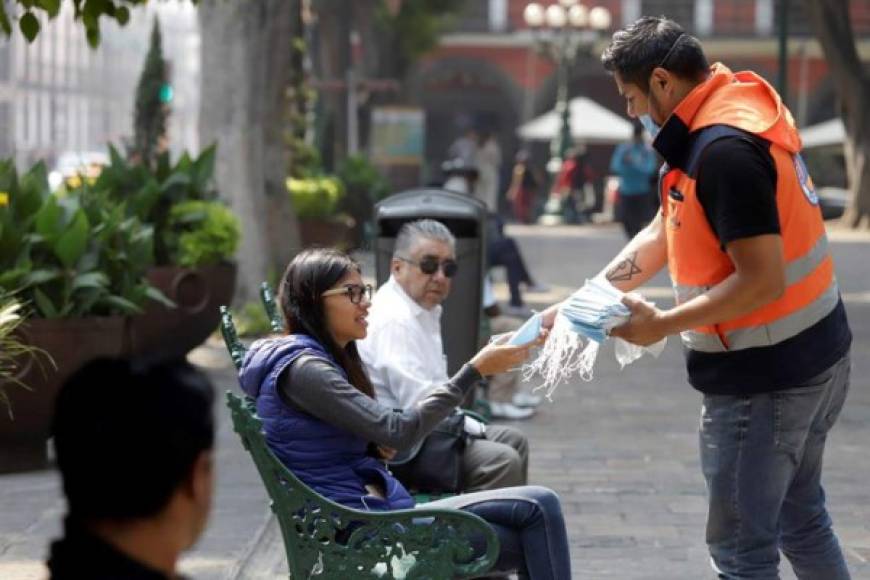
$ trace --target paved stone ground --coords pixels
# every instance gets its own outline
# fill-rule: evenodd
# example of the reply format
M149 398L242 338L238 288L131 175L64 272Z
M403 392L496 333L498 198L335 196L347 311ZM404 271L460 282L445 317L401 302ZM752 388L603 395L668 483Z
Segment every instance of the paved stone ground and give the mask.
M610 347L603 348L593 382L562 385L534 419L519 424L532 440L531 481L551 487L560 493L569 528L575 579L665 580L711 578L704 543L705 499L697 456L697 427L700 396L686 384L679 345L672 340L659 360L645 358L619 372ZM833 236L833 250L855 337L852 391L844 413L830 437L825 476L829 505L855 579L870 579L870 466L866 450L870 435L870 273L865 257L870 245L865 236ZM215 506L209 528L198 546L183 560L182 569L197 579L276 578L283 574L283 550L277 532L267 516L265 495L255 470L230 427L227 413L221 404ZM64 508L57 478L51 471L0 477L0 578L13 580L45 577L41 563L49 539L57 535ZM621 246L622 238L615 228L598 226L582 228L511 227L509 232L517 238L536 277L555 287L551 295L529 295L529 302L543 305L555 300L593 274ZM191 360L207 371L221 392L236 385L233 374L220 342L213 341L191 354ZM667 304L666 277L655 278L650 295L662 304ZM795 578L784 563L783 578Z

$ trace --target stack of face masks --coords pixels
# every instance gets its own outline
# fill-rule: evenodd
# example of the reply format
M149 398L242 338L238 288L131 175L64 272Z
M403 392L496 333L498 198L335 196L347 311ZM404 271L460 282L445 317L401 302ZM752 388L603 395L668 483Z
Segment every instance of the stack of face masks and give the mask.
M599 344L604 342L610 329L623 324L630 318L630 310L622 302L623 293L618 290L605 280L589 280L562 305L559 314L567 319L573 331Z
M585 381L592 381L593 369L600 346L607 338L610 330L627 322L630 317L630 310L621 302L624 294L604 279L598 278L588 281L562 304L549 337L537 358L523 367L524 379L528 380L537 375L543 378L544 383L534 389L544 389L547 398L552 400L552 394L558 385L577 374ZM639 347L617 338L616 355L621 367L634 361L646 351L658 356L664 347L665 339L649 347Z

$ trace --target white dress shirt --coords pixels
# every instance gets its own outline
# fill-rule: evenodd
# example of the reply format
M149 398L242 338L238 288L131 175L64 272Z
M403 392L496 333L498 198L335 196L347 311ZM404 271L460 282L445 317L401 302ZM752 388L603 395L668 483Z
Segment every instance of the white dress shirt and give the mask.
M447 363L443 348L440 323L442 307L437 306L429 310L422 307L411 298L394 278L390 278L376 293L369 311L367 338L357 341L359 353L365 365L379 401L383 404L395 408L409 409L433 390L448 382ZM482 424L466 416L466 431L473 435L482 435L485 430Z
M358 350L367 369L378 399L383 404L398 408L408 408L424 397L432 390L448 381L446 358L444 354L440 328L441 306L426 310L411 298L394 278L390 278L374 295L369 312L367 338L357 341Z

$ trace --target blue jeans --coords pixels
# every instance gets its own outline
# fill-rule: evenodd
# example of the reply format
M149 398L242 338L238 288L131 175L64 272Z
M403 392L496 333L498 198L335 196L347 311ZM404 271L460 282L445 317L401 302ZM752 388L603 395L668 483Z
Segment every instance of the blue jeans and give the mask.
M496 532L500 543L500 554L493 571L517 571L521 577L533 580L571 580L569 549L565 524L558 496L551 490L538 486L520 486L464 494L424 504L425 508L456 508L476 514L489 523Z
M825 494L821 484L822 462L827 433L835 422L843 406L849 386L850 359L848 355L817 377L791 389L750 396L704 396L700 428L701 463L707 485L709 504L706 538L713 567L722 579L778 579L779 549L787 556L799 580L845 580L851 578L825 506Z

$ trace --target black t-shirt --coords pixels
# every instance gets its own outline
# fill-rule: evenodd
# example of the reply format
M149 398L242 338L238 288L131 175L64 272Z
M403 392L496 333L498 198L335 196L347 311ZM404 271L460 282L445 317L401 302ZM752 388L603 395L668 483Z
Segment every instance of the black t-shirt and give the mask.
M851 342L851 334L843 305L841 300L833 311L814 325L791 338L771 346L721 353L687 352L687 365L690 384L704 393L738 395L776 391L797 386L823 372L848 352ZM696 178L696 194L711 227L717 236L723 253L728 243L739 239L780 232L776 195L777 172L766 140L748 135L723 137L711 143L702 154Z
M776 174L775 165L766 143L759 139L747 136L722 138L710 144L703 152L698 170L696 190L699 201L704 209L711 227L718 237L722 248L734 240L766 234L780 234L780 227L776 202Z

